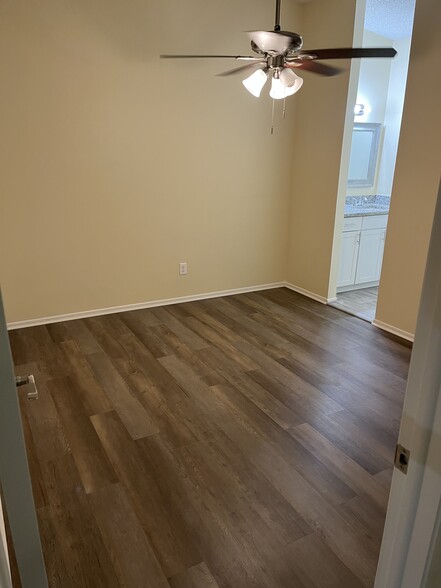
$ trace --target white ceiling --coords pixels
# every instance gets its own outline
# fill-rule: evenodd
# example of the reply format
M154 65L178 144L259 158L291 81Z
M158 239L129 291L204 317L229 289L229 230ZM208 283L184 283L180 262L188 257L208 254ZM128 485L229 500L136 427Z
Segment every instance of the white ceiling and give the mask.
M390 39L400 39L410 37L412 32L413 19L415 4L415 0L367 0L365 24L365 28Z

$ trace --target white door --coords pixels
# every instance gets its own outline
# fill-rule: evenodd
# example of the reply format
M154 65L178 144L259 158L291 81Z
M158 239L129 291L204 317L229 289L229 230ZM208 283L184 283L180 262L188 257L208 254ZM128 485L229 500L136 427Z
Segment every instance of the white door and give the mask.
M361 232L358 260L355 282L357 284L380 281L381 267L383 258L385 237L386 229L368 229Z
M355 279L360 239L360 231L349 231L342 234L341 248L340 263L337 287L349 286L355 284Z
M3 309L3 305L0 292L0 475L4 501L3 506L7 513L19 571L22 588L48 588L47 580L40 540L29 472L13 366ZM0 572L1 588L11 586L5 550L0 540Z

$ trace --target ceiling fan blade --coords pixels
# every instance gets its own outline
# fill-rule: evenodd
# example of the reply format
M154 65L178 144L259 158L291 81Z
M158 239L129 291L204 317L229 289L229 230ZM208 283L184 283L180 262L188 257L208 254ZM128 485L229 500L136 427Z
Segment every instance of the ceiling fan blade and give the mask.
M221 73L217 74L217 76L224 77L232 75L244 73L248 71L256 70L258 69L266 66L266 61L264 60L258 61L260 62L241 66Z
M160 57L162 59L204 59L208 58L225 59L231 58L232 59L250 61L260 61L259 57L250 56L232 55L175 55L161 54Z
M397 52L394 48L384 47L386 48L338 48L311 50L301 50L298 56L307 55L315 56L315 59L340 59L363 58L380 58L388 57L390 58L395 56Z
M272 31L247 31L252 43L253 50L263 53L273 53L278 55L290 51L298 50L302 45L302 37L296 33L281 31L276 32Z
M289 62L285 62L285 66L290 68L294 70L299 69L312 72L323 76L331 77L339 74L345 71L342 69L323 64L315 60L298 60L300 61Z

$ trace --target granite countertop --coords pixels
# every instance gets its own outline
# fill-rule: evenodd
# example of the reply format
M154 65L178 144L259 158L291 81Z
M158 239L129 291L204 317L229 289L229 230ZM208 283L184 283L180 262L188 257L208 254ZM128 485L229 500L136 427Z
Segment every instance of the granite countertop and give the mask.
M351 217L381 215L385 215L389 213L390 200L390 196L376 195L364 195L360 196L350 196L346 197L344 217L346 218Z

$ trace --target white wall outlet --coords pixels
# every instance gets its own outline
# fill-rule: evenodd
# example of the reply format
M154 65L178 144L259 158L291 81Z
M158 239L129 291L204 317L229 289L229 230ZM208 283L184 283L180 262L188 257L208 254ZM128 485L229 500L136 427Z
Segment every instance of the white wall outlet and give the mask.
M187 262L182 262L180 263L179 264L179 275L187 275L188 271L187 268Z

